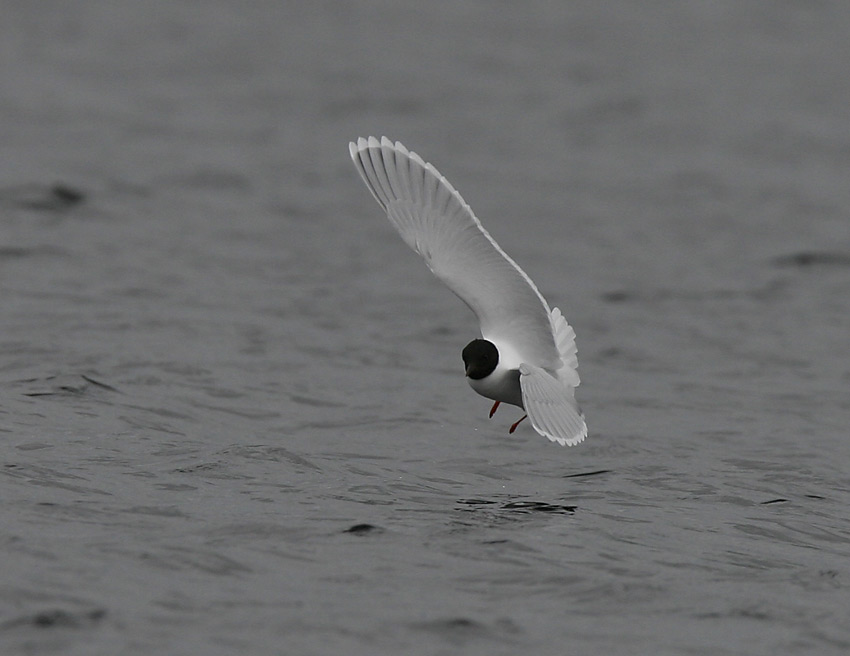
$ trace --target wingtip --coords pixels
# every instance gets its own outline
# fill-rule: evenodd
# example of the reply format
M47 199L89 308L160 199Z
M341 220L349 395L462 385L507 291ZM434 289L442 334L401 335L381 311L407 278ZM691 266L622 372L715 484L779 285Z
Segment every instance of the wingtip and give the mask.
M399 141L394 141L385 136L381 136L380 139L374 136L358 137L356 141L349 141L349 148L350 152L361 151L369 148L388 147L399 151L405 154L409 155L410 153L406 147Z
M583 413L578 416L581 423L579 428L570 437L566 437L563 431L553 427L552 424L544 425L531 416L532 426L537 433L551 441L561 446L575 446L583 442L587 436L588 432L586 423Z
M356 141L349 142L349 148L356 150L362 150L369 146L370 142L374 140L374 137L370 137L366 138L362 137L358 137Z
M562 436L550 434L547 432L542 432L538 430L541 434L551 441L561 446L570 447L579 445L584 441L587 435L587 429L585 424L580 431L570 438L566 438Z

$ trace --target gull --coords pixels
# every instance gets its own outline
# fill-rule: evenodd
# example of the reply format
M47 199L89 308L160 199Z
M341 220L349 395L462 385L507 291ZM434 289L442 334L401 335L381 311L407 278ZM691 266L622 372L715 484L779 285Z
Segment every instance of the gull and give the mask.
M494 401L490 414L491 419L502 402L520 407L527 413L510 427L511 434L527 416L536 432L561 445L578 445L587 435L586 423L574 396L579 381L575 333L558 308L551 309L529 276L510 258L487 232L464 199L436 168L400 143L385 138L361 138L349 144L350 155L363 181L406 243L424 259L429 269L477 315L482 336L471 341L461 352L469 385L479 394Z

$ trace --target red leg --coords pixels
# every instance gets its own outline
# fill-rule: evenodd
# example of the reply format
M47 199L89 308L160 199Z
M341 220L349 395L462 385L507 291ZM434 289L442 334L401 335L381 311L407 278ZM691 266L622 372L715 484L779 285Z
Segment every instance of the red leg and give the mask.
M489 414L489 417L492 418L495 413L501 402L496 400L492 407Z
M509 432L510 434L514 433L517 427L523 420L527 418L527 414L520 419L516 422L510 427Z

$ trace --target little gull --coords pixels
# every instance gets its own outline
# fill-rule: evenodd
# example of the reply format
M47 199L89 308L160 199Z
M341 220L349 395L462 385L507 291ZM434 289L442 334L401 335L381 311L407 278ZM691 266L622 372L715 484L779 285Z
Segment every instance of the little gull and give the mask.
M587 435L586 423L574 396L579 382L575 333L558 308L551 309L531 279L495 242L454 187L431 165L396 141L371 137L349 144L350 155L363 180L405 242L423 258L432 272L472 309L480 323L481 338L474 339L461 351L469 384L478 394L495 401L490 412L491 418L502 401L523 408L527 414L510 427L511 434L526 416L538 433L561 445L578 445Z

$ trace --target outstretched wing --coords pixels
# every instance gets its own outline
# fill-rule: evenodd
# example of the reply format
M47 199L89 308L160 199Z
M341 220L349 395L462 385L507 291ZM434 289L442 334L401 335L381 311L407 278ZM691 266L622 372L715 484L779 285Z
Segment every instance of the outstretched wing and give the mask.
M575 400L573 388L567 385L542 368L524 363L519 367L524 408L535 430L549 439L562 445L573 446L583 441L587 434L587 429L584 417Z
M510 343L523 362L555 370L562 364L556 343L548 305L529 277L494 241L453 186L432 166L398 142L370 137L350 144L350 154L362 178L406 243L424 258L431 271L471 308L479 319L482 336L490 341Z

